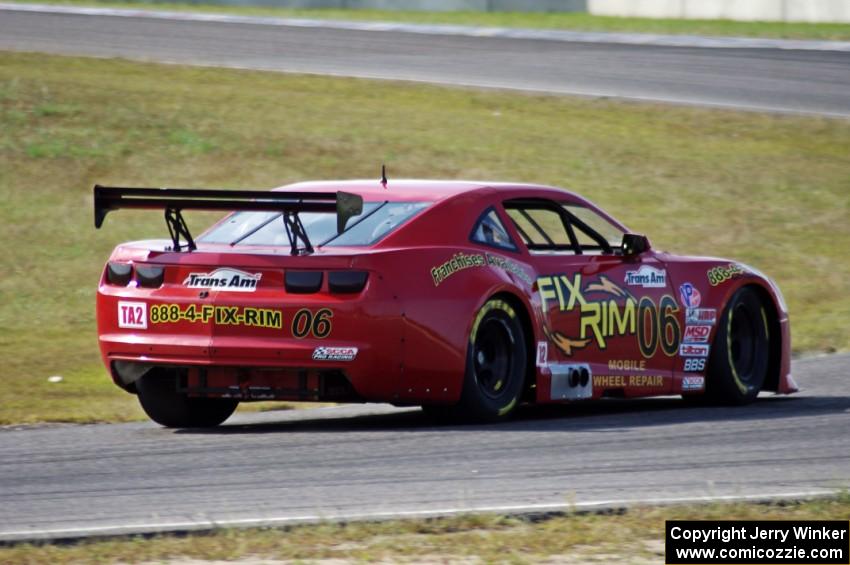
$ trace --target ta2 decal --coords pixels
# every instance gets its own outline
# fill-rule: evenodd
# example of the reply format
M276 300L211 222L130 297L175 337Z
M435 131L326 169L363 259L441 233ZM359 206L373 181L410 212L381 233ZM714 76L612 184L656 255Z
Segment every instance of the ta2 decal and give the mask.
M147 303L143 302L118 301L118 324L119 328L136 329L147 329Z

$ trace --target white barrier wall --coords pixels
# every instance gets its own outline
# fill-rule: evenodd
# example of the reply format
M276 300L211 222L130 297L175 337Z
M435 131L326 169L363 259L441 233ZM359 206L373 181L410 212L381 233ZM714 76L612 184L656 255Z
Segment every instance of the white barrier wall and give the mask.
M850 23L850 0L588 0L588 11L596 15L660 18L712 19L781 21Z

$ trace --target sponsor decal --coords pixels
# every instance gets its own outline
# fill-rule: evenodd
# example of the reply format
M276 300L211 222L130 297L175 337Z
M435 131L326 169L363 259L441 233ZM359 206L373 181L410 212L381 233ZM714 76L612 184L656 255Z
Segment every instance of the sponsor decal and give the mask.
M150 323L155 324L175 323L183 321L194 323L198 322L205 323L211 322L216 325L230 325L258 327L279 329L283 328L282 319L283 311L276 309L230 306L216 306L208 304L197 305L161 304L151 306L150 313Z
M455 254L451 259L440 265L433 267L430 271L435 288L452 275L462 270L473 267L480 267L485 265L485 257L480 254L465 254L460 252Z
M644 265L635 271L627 271L624 281L628 286L638 286L646 288L662 288L666 286L666 271L662 269L657 269L648 265Z
M704 376L686 376L682 378L682 382L681 391L696 391L704 389Z
M608 370L629 371L644 371L645 369L646 360L608 360Z
M541 368L547 366L548 362L548 342L544 341L537 342L537 347L536 366Z
M433 267L430 271L435 288L452 275L467 268L484 267L488 266L502 270L517 277L528 285L532 285L533 281L531 277L525 270L522 265L510 259L501 256L488 253L484 255L478 254L472 254L456 253L450 260L440 265Z
M533 283L532 279L522 267L521 265L514 261L500 256L489 254L486 254L487 265L501 269L516 276L525 283L529 285Z
M322 308L315 312L305 308L300 310L294 315L292 323L292 335L298 339L302 339L309 336L319 339L323 339L329 336L332 330L332 324L333 312L327 308Z
M711 325L690 325L685 327L683 338L683 343L707 343L712 327Z
M147 319L147 303L141 302L118 301L118 324L119 328L137 329L147 329L148 320Z
M618 388L631 387L658 388L664 386L664 377L660 375L593 375L593 386L601 388Z
M716 266L707 271L708 282L713 286L717 286L731 279L744 274L744 270L739 265L730 263L730 264L723 266Z
M706 308L686 308L686 324L704 324L711 325L716 322L716 309Z
M190 273L188 277L183 281L183 285L190 288L223 290L223 291L246 292L254 292L258 285L262 275L261 273L252 274L243 271L230 268L219 268L212 272L208 273Z
M679 353L681 357L699 357L703 358L708 357L710 348L710 346L706 344L691 344L683 343L680 347Z
M689 358L685 359L684 366L684 372L702 372L705 370L706 358Z
M329 361L343 361L347 362L352 361L356 358L358 351L358 347L317 347L312 354L312 360Z
M657 303L647 295L638 299L603 275L583 285L582 276L579 272L571 276L565 274L537 277L543 313L548 316L549 305L554 305L563 314L578 312L578 335L568 335L544 326L544 332L552 343L566 356L571 356L574 350L582 349L593 343L601 350L606 350L610 338L636 336L643 358L653 357L659 345L667 356L676 356L681 335L681 328L676 314L680 308L671 295L663 295Z
M687 282L679 286L679 292L682 305L688 308L696 308L700 306L701 300L701 295L691 282Z

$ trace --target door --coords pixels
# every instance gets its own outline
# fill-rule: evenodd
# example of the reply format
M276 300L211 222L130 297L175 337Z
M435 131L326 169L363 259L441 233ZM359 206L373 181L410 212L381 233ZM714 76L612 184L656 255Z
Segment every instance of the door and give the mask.
M592 395L632 396L665 394L672 390L673 359L678 352L681 330L677 315L679 308L664 264L650 250L635 256L623 256L621 247L608 240L622 238L622 234L605 234L602 227L594 229L591 209L576 210L555 202L539 201L509 201L505 206L538 269L537 289L543 314L554 383L559 364L563 364L568 375L572 366L588 368L592 384L583 392L562 391L561 398L583 398ZM553 398L559 397L558 385L552 384Z

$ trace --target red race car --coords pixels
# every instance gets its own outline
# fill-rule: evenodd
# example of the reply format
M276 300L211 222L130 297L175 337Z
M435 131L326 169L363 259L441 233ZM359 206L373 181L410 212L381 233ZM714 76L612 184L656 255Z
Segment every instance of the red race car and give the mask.
M97 311L99 342L104 363L118 386L136 395L152 420L169 427L215 426L229 418L239 402L275 399L420 405L430 412L492 422L508 417L520 403L553 403L612 397L675 395L735 404L751 403L762 389L786 394L798 390L790 374L790 336L787 310L777 286L757 270L732 260L672 255L651 249L650 243L580 196L552 187L495 183L384 180L301 183L270 191L248 191L95 187L95 225L100 227L107 212L123 208L163 209L171 239L120 244L110 256L98 286ZM181 214L185 210L223 210L233 212L193 239Z

